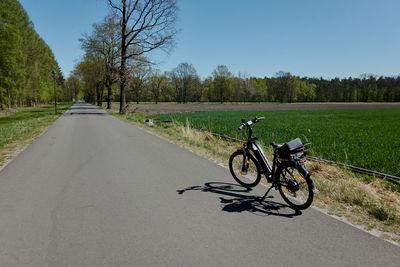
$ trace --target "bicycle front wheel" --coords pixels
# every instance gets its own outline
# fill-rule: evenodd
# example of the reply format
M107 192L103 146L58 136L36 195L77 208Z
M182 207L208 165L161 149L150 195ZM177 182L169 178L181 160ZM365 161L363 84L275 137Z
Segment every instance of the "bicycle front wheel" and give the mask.
M304 169L301 165L297 165L297 169L295 162L289 161L281 164L277 170L278 182L278 188L281 195L284 200L293 208L297 210L302 210L308 208L311 204L313 200L314 194L312 190L312 182Z
M238 150L232 154L229 161L229 165L230 171L234 179L241 185L247 188L253 187L259 184L261 177L260 166L258 162L250 153L246 153L246 157L243 150Z

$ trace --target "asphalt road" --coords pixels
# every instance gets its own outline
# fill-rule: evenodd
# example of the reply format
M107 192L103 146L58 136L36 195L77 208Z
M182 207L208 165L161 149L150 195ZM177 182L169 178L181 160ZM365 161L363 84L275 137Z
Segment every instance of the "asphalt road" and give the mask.
M77 103L43 135L0 172L0 266L234 266L400 266L400 247L394 245L312 209L297 214L285 205L282 199L276 194L262 205L257 201L266 188L261 186L250 192L234 184L228 170L159 138L119 120L89 105Z

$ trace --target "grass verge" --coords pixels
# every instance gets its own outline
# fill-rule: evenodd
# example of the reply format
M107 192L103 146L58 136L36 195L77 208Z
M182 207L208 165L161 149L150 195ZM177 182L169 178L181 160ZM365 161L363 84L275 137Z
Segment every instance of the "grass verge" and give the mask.
M58 105L58 114L54 114L54 106L47 106L31 108L23 108L19 110L14 110L8 114L0 117L0 168L17 155L19 151L20 151L34 140L68 109L73 103L63 103Z
M308 164L308 168L312 171L314 181L320 192L315 198L313 205L331 214L341 217L353 224L361 226L367 230L376 230L381 231L381 237L391 240L400 244L400 188L397 186L390 185L385 181L353 173L338 167L313 162ZM227 165L230 154L242 146L237 143L233 143L193 129L188 122L184 123L179 122L150 124L145 122L149 115L141 113L135 113L131 115L124 115L114 112L110 112L115 116L134 125L154 133L178 145L215 162ZM267 149L266 153L271 160L272 154Z

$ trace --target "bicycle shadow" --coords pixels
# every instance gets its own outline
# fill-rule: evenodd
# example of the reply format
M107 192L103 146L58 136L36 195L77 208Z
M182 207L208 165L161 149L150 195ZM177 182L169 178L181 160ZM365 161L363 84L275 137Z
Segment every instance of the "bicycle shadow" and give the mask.
M181 195L189 191L195 191L208 192L220 195L220 203L223 211L230 212L237 212L241 213L246 211L259 216L278 216L292 218L302 214L301 211L295 211L287 205L270 200L266 200L262 201L262 196L249 195L248 193L252 191L239 185L229 183L215 182L204 183L204 186L194 186L179 190L176 192ZM272 196L268 196L267 199L273 198Z

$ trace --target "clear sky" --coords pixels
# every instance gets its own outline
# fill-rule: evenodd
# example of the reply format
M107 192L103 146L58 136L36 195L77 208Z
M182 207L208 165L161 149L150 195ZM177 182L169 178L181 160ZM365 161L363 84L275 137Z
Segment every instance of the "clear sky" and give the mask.
M400 75L400 0L259 0L178 0L180 10L177 25L180 32L176 40L176 45L170 56L159 52L153 53L152 59L160 63L157 67L163 71L169 71L183 61L192 63L201 77L206 78L219 65L226 65L231 72L236 75L241 72L248 76L269 77L282 70L300 76L332 78L337 77L357 77L361 74L368 73L386 76ZM92 24L100 21L109 11L105 0L20 0L34 24L36 30L52 49L66 78L83 53L80 49L78 39L85 32L90 32Z

